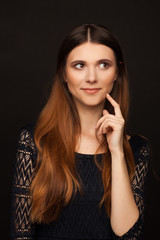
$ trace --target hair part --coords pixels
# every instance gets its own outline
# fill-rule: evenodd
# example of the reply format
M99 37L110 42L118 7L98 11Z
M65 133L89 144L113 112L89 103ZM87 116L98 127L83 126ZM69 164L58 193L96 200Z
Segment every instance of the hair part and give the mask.
M87 37L88 42L91 41L90 34L90 28L88 26Z

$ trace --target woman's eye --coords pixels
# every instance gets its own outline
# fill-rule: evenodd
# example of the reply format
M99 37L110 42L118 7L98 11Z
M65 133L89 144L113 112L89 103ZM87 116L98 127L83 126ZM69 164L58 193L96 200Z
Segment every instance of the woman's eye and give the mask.
M85 64L79 63L75 65L75 68L80 69L82 69L84 65Z
M103 63L100 63L99 67L100 65L100 68L106 68L110 65L109 64L105 62L101 62Z

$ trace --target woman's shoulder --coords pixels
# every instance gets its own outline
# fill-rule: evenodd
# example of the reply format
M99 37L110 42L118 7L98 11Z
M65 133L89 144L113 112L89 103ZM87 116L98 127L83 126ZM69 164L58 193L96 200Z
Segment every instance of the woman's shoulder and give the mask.
M128 141L129 141L131 148L135 158L139 160L141 159L141 160L145 159L149 160L151 153L151 145L149 139L142 135L138 134L129 134L130 137Z
M20 132L26 131L27 132L33 135L34 133L34 131L36 123L34 122L30 122L32 123L29 123L25 125L20 128Z
M35 148L34 135L35 123L33 122L31 123L30 123L20 128L18 138L18 144L22 146L24 146L28 148L31 148L32 150L36 150Z
M149 143L149 139L142 135L138 134L137 134L131 133L133 134L128 134L127 137L130 142L133 142L134 140L134 143L138 143L141 144L139 143L144 144Z
M145 145L150 143L149 139L142 135L138 134L130 134L128 135L127 136L127 137L130 143L133 143L139 145Z

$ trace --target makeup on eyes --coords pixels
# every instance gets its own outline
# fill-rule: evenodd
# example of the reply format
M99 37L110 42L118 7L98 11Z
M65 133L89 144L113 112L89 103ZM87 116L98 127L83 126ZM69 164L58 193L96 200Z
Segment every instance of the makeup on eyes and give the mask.
M104 67L104 69L112 65L113 63L111 60L107 59L101 59L97 61L96 64L97 66L97 64L101 65L99 64L103 64L108 65ZM82 65L82 67L85 65L86 65L86 61L80 60L74 60L76 61L72 61L71 64L72 67L76 68L77 65ZM77 68L77 69L81 69L82 68Z

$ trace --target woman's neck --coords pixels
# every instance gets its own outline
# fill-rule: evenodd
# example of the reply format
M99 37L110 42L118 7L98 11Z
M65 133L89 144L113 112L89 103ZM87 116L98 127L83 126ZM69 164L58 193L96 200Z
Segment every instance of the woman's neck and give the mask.
M91 106L79 106L78 104L77 109L79 114L81 126L81 133L84 134L95 134L95 129L97 122L100 118L102 115L103 108L104 104L102 106L102 104L98 106L89 107Z

